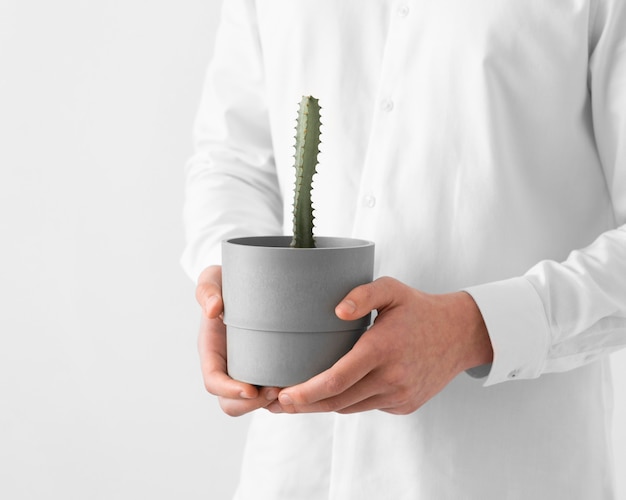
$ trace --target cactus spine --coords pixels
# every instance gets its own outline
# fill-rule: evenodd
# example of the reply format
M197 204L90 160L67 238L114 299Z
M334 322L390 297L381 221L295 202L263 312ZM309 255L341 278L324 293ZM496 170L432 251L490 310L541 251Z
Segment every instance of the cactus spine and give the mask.
M295 158L296 180L293 208L293 238L290 246L297 248L315 248L315 243L313 235L314 220L311 195L313 176L316 172L317 158L319 152L320 136L320 107L317 99L310 96L305 96L301 99L296 128L296 151Z

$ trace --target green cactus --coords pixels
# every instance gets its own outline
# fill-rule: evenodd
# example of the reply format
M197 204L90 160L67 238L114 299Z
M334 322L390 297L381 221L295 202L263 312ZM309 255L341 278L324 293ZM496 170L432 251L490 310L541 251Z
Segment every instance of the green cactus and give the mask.
M290 247L301 248L315 248L315 243L313 235L314 220L311 195L313 176L316 172L317 158L319 152L320 136L320 107L317 99L310 96L305 96L301 99L296 129L296 152L295 157L296 179L293 208L293 238Z

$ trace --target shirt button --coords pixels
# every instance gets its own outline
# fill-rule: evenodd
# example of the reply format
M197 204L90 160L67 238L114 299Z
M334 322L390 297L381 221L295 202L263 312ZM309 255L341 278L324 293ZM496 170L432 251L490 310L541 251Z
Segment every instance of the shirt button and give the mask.
M519 374L519 370L516 369L516 370L511 371L508 375L508 377L509 379L513 379L517 377Z
M372 194L368 194L363 197L363 205L368 208L372 208L375 207L376 203L376 198Z
M397 12L398 12L399 17L404 18L406 18L408 15L410 11L410 8L405 4L404 4L399 7Z
M394 107L394 102L390 99L385 99L381 101L381 109L386 112L388 112L392 111Z

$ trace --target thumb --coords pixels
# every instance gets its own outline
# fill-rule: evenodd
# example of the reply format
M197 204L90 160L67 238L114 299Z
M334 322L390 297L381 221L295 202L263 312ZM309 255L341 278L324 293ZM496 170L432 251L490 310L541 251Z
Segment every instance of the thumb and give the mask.
M359 286L350 291L336 307L335 312L340 319L347 320L352 320L361 318L375 309L380 310L386 308L394 304L397 293L397 286L400 283L391 278L385 277L377 279L373 282Z
M200 275L196 289L195 295L198 302L206 316L211 319L217 318L223 312L222 289L222 281L221 266L210 266L203 271Z

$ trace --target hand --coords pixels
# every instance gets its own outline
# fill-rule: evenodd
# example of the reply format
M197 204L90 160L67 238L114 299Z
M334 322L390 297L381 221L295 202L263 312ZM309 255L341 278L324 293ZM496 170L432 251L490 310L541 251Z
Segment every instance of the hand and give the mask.
M407 414L415 411L445 387L456 375L469 368L491 362L493 353L483 318L470 295L463 292L440 295L430 295L411 288L391 278L381 278L372 283L358 287L351 291L336 308L336 313L341 319L350 320L361 317L375 309L379 312L373 326L365 332L353 348L331 368L301 384L281 390L277 401L268 406L269 410L276 413L338 412L351 413L376 409L395 414Z
M198 339L198 348L200 356L203 378L207 391L217 396L222 410L230 416L239 416L270 404L277 399L279 388L264 387L260 388L234 380L228 376L226 369L226 329L222 320L223 310L223 304L221 291L222 275L220 266L210 266L201 273L196 290L196 299L203 309Z

